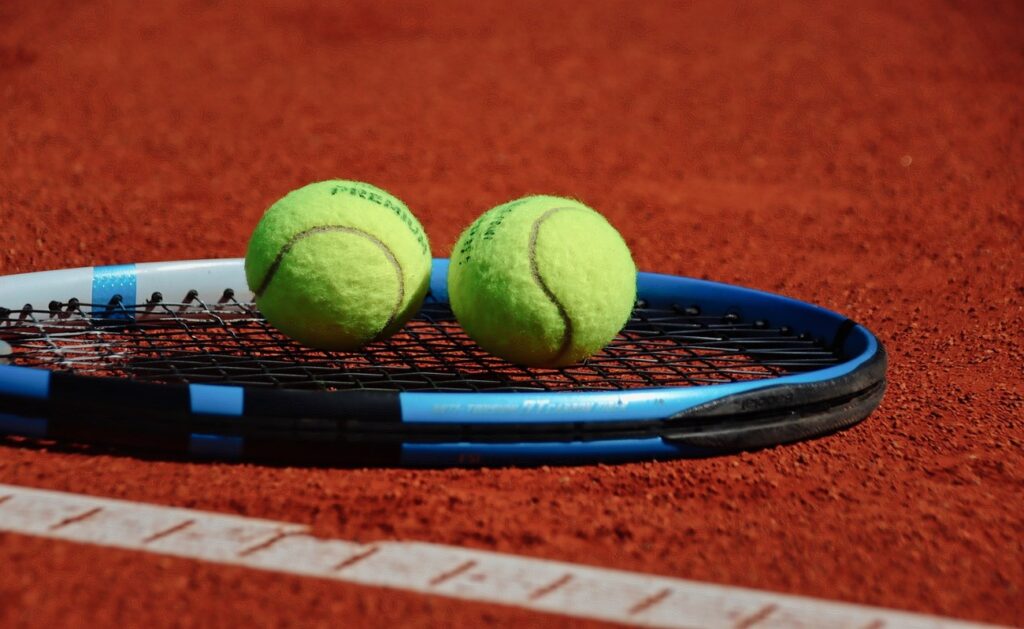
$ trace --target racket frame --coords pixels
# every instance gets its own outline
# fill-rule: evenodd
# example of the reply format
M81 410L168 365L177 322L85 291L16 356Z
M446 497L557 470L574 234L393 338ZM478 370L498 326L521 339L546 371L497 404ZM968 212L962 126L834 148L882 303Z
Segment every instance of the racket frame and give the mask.
M652 308L699 306L703 315L784 322L837 352L844 361L826 368L757 380L708 385L603 391L498 392L318 391L208 384L162 384L0 364L0 434L162 449L201 457L274 459L295 456L301 461L442 466L604 462L701 456L765 447L832 432L862 420L880 403L885 388L886 352L872 332L841 315L802 301L743 287L669 275L639 273L638 296ZM146 304L155 294L205 305L224 301L226 287L240 303L251 303L241 259L214 259L88 267L0 277L0 304L54 305L75 299L96 306L85 313L94 318L130 317L118 304ZM432 299L447 303L447 259L434 259L430 285ZM131 434L141 424L148 429Z

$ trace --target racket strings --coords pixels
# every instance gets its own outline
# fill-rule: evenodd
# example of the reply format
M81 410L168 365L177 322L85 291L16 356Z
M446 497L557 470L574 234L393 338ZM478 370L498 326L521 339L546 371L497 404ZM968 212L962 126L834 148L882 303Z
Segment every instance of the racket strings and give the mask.
M763 379L841 364L842 358L812 337L762 320L744 321L739 315L707 316L696 305L655 308L640 301L626 327L610 346L584 363L561 369L522 368L483 352L460 328L447 304L428 299L418 316L392 338L370 344L360 352L325 352L297 344L270 327L251 303L242 303L227 289L216 303L205 302L196 291L190 291L180 303L166 303L158 292L143 304L52 302L47 310L0 308L0 338L12 346L11 364L71 371L83 375L126 377L144 381L225 383L313 389L345 389L431 391L617 390L644 387L693 386Z

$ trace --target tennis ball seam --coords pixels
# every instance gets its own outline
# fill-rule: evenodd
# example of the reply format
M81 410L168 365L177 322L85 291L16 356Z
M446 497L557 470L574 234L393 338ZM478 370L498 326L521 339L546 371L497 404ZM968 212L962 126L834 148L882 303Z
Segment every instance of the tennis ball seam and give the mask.
M405 286L403 269L396 256L385 243L372 234L357 228L341 225L322 225L305 230L294 235L281 247L254 293L256 297L260 297L265 292L285 257L297 243L313 235L324 233L347 233L362 237L366 239L381 250L395 271L397 278L397 299L381 331L388 329L401 309L405 296Z
M537 241L541 225L555 213L568 210L580 210L580 208L568 207L560 207L547 210L532 223L530 230L528 253L531 273L532 277L545 295L555 306L563 323L563 333L562 340L557 352L547 363L556 365L572 347L572 338L574 330L572 319L564 306L544 280L540 272L536 254Z

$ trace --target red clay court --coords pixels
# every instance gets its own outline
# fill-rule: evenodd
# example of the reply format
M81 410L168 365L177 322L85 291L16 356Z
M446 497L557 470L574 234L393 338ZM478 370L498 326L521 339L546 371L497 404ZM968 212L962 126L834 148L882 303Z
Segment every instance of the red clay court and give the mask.
M0 438L0 484L293 523L322 538L369 544L391 540L417 541L993 623L1024 625L1024 266L1020 252L1024 231L1024 6L1017 2L522 3L76 2L12 0L0 5L0 274L133 262L243 256L250 232L267 206L287 191L318 179L343 178L374 182L406 201L423 223L436 256L447 257L461 229L486 208L532 192L575 196L601 211L622 232L641 270L716 280L788 295L848 315L877 334L889 353L889 387L879 411L849 430L815 440L732 456L622 465L466 469L334 468L201 462ZM597 620L0 531L0 624L7 626L232 626L236 625L589 626Z

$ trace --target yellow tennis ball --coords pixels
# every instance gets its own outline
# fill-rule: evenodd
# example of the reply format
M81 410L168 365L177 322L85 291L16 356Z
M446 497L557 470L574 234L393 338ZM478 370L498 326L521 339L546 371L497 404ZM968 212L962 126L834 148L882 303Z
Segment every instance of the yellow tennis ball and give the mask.
M578 201L552 196L530 196L501 205L481 215L461 236L454 249L450 263L448 285L451 307L462 327L483 349L516 363L532 366L564 366L580 361L605 347L627 323L636 299L636 268L629 250L619 233L598 213Z
M354 181L332 180L313 183L291 192L268 208L251 236L245 261L246 279L265 318L286 335L313 347L330 350L352 350L372 340L383 339L398 330L417 312L429 287L431 257L428 239L416 218L399 199L373 185Z

